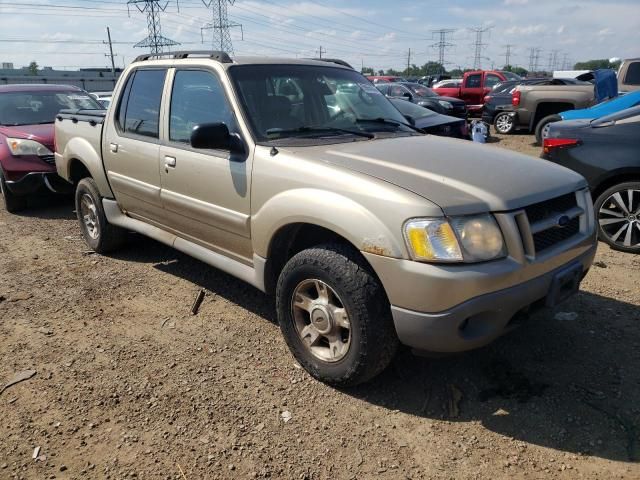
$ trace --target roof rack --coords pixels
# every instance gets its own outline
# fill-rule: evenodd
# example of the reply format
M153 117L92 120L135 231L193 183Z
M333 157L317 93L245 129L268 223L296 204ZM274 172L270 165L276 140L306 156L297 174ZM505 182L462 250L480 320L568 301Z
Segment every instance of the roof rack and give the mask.
M222 63L233 63L232 58L225 52L221 51L200 50L196 51L184 51L168 52L153 54L144 54L137 57L133 62L138 62L145 61L157 58L167 57L171 57L175 59L184 59L193 56L202 56L216 60Z
M319 61L330 63L334 63L348 68L353 69L353 68L350 64L345 61L340 59L328 58L310 58L310 60Z

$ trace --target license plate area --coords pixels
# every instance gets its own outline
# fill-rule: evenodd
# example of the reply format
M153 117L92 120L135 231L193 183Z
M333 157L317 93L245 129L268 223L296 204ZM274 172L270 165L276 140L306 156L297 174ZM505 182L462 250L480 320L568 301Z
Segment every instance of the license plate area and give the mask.
M579 264L572 265L560 271L554 275L546 301L546 306L551 307L559 304L578 291L583 272L582 265L578 263Z

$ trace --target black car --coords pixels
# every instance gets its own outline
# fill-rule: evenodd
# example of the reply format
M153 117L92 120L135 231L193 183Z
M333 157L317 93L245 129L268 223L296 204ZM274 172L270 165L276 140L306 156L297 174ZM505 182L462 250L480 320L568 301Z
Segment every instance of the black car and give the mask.
M598 225L599 238L615 249L627 252L640 253L640 140L640 105L596 120L580 120L555 122L550 125L549 132L543 143L544 152L542 157L581 173L588 181L594 200L594 208Z
M441 114L467 119L467 108L464 101L456 98L440 96L429 88L419 84L405 82L407 83L394 83L376 84L376 86L383 94L389 98L403 99Z
M399 111L406 117L413 126L425 133L441 136L469 139L466 120L458 118L440 114L402 99L391 98L390 100Z
M496 84L489 94L484 97L484 102L482 114L482 120L489 125L493 125L497 133L504 134L512 133L516 127L516 123L514 119L515 114L512 103L512 94L518 85L546 85L569 84L580 83L573 79L535 78L533 79L510 80Z

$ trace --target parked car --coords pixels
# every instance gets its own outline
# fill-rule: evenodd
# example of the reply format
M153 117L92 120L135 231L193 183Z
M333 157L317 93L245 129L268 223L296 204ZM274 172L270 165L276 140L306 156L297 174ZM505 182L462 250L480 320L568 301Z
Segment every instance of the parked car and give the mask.
M68 184L59 178L56 173L53 152L54 120L59 110L71 108L103 108L85 92L77 87L61 85L2 85L0 89L0 188L6 210L12 213L18 212L26 207L28 197L43 190L47 190L59 193L69 191Z
M432 89L445 88L458 88L462 83L462 79L449 79L447 80L442 80L438 82L434 82L432 86L431 87Z
M458 86L449 87L441 86L434 86L434 91L439 95L457 98L464 100L470 113L473 114L480 114L484 102L484 98L496 84L509 80L519 80L522 78L513 73L504 71L472 71L464 73L462 83Z
M108 108L111 102L113 92L111 91L100 91L98 92L91 92L90 95L95 99L106 109Z
M56 124L56 163L59 174L75 185L77 214L82 234L90 248L102 254L119 247L127 229L145 234L227 272L275 296L280 328L296 360L314 377L333 385L352 385L372 378L389 364L400 342L425 351L455 352L483 346L510 329L514 314L533 304L555 305L577 290L595 255L595 229L586 180L568 169L513 152L419 133L363 75L341 65L299 59L234 57L221 52L180 52L154 56L144 55L125 69L115 90L113 107L105 112L65 111ZM566 227L554 221L560 213L568 220Z
M519 85L567 85L580 83L575 80L569 79L534 78L512 81L508 81L497 84L485 98L482 113L482 120L489 125L494 125L496 132L503 134L511 133L517 129L517 123L515 117L516 113L512 103L512 99L513 93Z
M440 96L431 89L420 84L400 83L383 83L376 84L376 88L387 97L401 99L442 114L466 119L467 115L467 109L464 101L454 98Z
M434 84L442 81L451 79L451 76L446 74L437 74L433 75L428 75L421 78L416 82L424 85L431 88Z
M640 105L640 91L635 91L597 104L591 107L583 109L569 110L558 114L549 118L549 122L541 129L541 138L544 140L548 135L548 131L551 124L556 121L585 119L584 120L600 118L635 106Z
M628 59L623 61L620 66L617 74L618 82L618 90L623 93L640 90L640 58L635 58L633 59Z
M544 139L544 158L576 171L586 178L594 195L599 238L615 249L627 252L640 253L640 141L640 105L632 108L593 120L586 119L556 122L550 125L547 138Z
M367 76L366 78L375 84L380 83L406 82L405 78L397 76L386 76L382 75L384 76Z
M440 114L402 99L391 98L391 102L410 123L424 133L449 137L467 139L469 138L468 129L466 120L446 115Z

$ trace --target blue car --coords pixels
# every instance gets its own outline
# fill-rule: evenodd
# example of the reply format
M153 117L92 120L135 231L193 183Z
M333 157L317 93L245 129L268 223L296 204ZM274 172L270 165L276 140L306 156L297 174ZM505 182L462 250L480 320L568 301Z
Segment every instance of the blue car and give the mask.
M562 120L571 120L594 119L618 112L635 106L640 105L640 91L638 91L619 96L595 105L589 108L572 110L566 111L559 114Z

